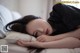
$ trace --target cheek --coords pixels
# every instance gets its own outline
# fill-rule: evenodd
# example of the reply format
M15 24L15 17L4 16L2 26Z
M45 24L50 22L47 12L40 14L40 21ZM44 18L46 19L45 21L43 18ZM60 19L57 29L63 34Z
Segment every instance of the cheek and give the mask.
M35 30L35 28L33 27L28 27L27 30L28 33L32 35L33 35L33 33Z
M44 28L48 26L44 23L40 23L40 25L43 29Z
M33 29L27 29L27 32L32 35L33 31Z

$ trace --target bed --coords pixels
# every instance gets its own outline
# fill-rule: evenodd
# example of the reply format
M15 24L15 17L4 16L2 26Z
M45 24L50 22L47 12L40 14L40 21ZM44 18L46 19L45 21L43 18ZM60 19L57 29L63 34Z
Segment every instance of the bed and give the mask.
M11 11L5 7L1 5L0 6L0 53L1 51L1 45L8 45L8 52L5 53L29 53L29 51L27 47L22 47L16 44L13 43L19 38L25 39L26 41L26 39L29 40L32 38L33 38L32 41L35 41L37 39L33 37L28 35L29 34L24 34L12 31L10 32L6 32L3 30L5 25L10 22L16 19L16 15L18 17L22 17L21 16L20 14L15 15L17 14L13 13L11 12L13 11ZM53 48L51 49L45 49L40 52L43 53L80 53L80 48L69 49L67 48L55 48L57 49ZM14 40L12 42L9 40ZM32 53L33 53L36 51L34 50ZM19 36L20 34L21 36L22 37ZM7 18L8 18L8 19L7 20ZM15 36L15 34L16 34L16 35ZM25 38L26 37L28 38ZM2 53L3 53L3 52L2 51Z

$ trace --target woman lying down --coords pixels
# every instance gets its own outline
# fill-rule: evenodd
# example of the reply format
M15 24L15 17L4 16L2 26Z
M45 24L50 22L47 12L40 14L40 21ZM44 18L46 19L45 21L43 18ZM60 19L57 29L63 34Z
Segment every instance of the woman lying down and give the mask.
M52 12L50 13L50 17L46 20L41 19L41 17L37 17L33 15L29 15L25 16L22 18L11 22L6 25L6 29L8 30L15 31L23 33L29 34L37 38L37 41L31 41L33 42L22 40L18 40L17 43L18 45L28 47L44 48L76 48L80 47L80 9L77 8L72 6L59 3L55 5L54 4Z

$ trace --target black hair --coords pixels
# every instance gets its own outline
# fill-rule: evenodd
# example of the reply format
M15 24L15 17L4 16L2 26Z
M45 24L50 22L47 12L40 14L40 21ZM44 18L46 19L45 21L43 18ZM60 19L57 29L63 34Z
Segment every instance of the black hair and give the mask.
M31 21L35 19L37 19L41 18L33 15L28 15L26 16L25 16L19 19L13 21L9 23L5 26L6 30L10 31L14 31L24 33L28 33L26 30L26 25Z
M5 26L5 29L8 31L14 31L24 33L28 34L28 32L26 30L26 25L31 21L36 19L40 19L41 18L33 15L28 15L26 16L25 16L19 19L13 21L9 23ZM31 48L31 50L30 53L31 53L31 51L34 51L32 50L37 49L35 52L36 53L40 53L40 51L44 50L41 48L29 47L28 46L29 51Z

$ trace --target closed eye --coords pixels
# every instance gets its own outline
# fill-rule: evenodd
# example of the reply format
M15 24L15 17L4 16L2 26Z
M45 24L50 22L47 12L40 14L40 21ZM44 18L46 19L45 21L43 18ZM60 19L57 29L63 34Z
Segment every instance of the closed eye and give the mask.
M43 32L38 30L34 32L33 35L37 37L38 36L42 34L43 34Z
M38 32L34 32L33 35L36 36L38 35Z
M38 32L36 32L35 35L36 37L38 34Z

